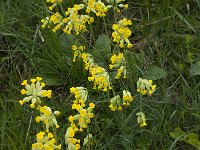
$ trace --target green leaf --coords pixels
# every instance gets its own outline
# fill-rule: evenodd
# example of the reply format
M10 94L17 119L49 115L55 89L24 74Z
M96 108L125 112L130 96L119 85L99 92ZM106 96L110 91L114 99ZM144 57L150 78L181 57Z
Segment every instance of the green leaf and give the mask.
M189 138L188 142L199 150L200 150L200 141L199 141L196 139L192 139L194 138L190 139Z
M193 133L189 133L187 136L188 139L195 139L199 140L199 136L197 134Z
M103 34L99 36L95 43L92 54L93 54L94 58L102 62L106 60L107 60L107 58L111 53L111 42L109 36L108 36L104 34Z
M196 63L191 65L190 71L190 75L200 75L200 61L196 62Z
M174 129L174 132L170 132L170 136L175 139L178 139L179 138L179 141L182 141L185 140L185 137L182 137L186 133L179 128L176 128ZM181 138L180 138L181 137Z
M142 69L140 69L143 63L144 58L144 54L142 53L138 54L134 54L128 51L127 50L126 54L127 70L127 74L128 72L127 78L134 82L137 82L138 78L138 75L141 70Z
M142 138L144 139L139 139L137 142L137 147L141 149L149 149L149 148L151 144L151 140L147 139Z
M153 67L148 68L145 73L145 78L153 80L158 80L159 79L166 78L167 74L167 72L163 69L156 66L151 66Z
M64 33L60 35L60 43L64 50L69 49L71 49L72 45L78 45L79 47L80 44L77 38L72 35L69 35Z
M57 67L56 69L55 63L54 65L51 61L48 60L36 58L34 62L34 66L37 71L39 75L37 76L42 76L44 80L45 83L50 86L55 85L59 85L63 84L63 82L61 77L60 70L59 72Z

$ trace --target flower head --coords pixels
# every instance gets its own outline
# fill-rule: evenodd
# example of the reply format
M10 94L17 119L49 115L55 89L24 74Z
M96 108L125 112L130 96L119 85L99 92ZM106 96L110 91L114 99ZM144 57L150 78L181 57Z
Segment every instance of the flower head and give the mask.
M137 121L138 119L138 124L140 124L140 127L144 127L147 126L146 122L146 118L144 113L142 112L140 112L136 114L138 116Z
M120 48L124 48L125 47L125 43L127 44L127 48L131 48L132 46L132 45L129 40L128 38L130 37L131 33L131 31L127 26L132 24L131 20L129 20L125 18L124 19L119 21L119 22L116 23L118 24L113 24L112 29L113 27L114 32L112 34L113 39L114 37L113 41L119 43Z
M22 105L25 103L31 102L30 106L31 108L35 108L36 105L38 107L41 102L40 98L43 97L51 98L52 92L51 90L43 90L43 87L45 87L45 85L42 81L41 83L42 78L41 77L38 77L31 79L31 85L30 83L29 85L27 80L25 80L20 84L24 86L25 87L21 90L21 94L24 95L26 95L26 97L18 102Z
M145 94L151 95L155 92L156 88L156 85L153 85L153 81L151 80L150 80L139 78L138 82L137 83L137 89L138 87L137 92L138 92L142 94L143 95L147 95Z

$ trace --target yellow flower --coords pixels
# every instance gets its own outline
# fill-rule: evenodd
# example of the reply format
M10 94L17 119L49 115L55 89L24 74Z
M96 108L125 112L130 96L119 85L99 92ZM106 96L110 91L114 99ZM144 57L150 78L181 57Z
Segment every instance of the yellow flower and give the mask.
M95 104L93 103L91 103L89 104L90 108L94 108Z
M113 41L119 43L120 48L124 48L125 46L125 41L127 45L127 48L131 48L132 46L132 45L128 39L130 37L131 33L131 31L127 26L132 24L131 20L129 20L125 18L123 19L118 22L116 23L118 24L113 24L112 29L115 31L112 33Z
M142 112L140 112L136 114L138 116L137 121L138 119L138 124L140 124L140 127L144 127L147 126L146 122L146 118L144 113Z
M37 82L38 81L41 81L43 79L40 77L36 77Z
M27 80L24 80L21 84L21 85L25 85L26 87L27 83Z
M20 105L23 105L24 103L24 101L23 100L19 100Z
M34 83L38 80L35 79L31 79L31 82Z
M147 95L145 94L151 95L155 92L156 88L156 85L153 85L153 81L151 80L150 80L139 78L138 82L137 83L137 89L138 87L137 92L138 92L142 94L143 95Z
M36 136L38 137L36 138L40 140L41 139L42 139L45 134L45 132L39 132Z
M22 89L21 92L22 95L26 94L26 93L25 89Z

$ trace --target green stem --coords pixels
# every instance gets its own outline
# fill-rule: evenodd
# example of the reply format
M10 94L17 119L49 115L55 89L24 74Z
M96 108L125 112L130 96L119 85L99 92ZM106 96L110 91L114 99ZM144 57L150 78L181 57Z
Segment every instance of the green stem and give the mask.
M103 21L105 29L107 35L109 35L108 32L106 24L105 17L103 17Z
M88 144L87 142L88 148L88 150L90 150L90 143L89 132L90 134L89 125L87 129L87 134L86 138L88 138Z
M91 25L92 24L89 24L91 33L93 40L94 42L95 40L93 29ZM90 37L90 43L92 43L92 39Z
M142 95L140 93L140 112L142 112L142 107L143 106L142 99Z

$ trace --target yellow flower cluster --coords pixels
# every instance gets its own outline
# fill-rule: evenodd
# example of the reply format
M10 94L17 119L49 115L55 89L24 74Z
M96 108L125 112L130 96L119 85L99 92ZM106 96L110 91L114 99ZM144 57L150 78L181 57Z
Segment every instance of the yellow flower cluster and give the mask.
M51 98L52 91L50 90L43 90L43 87L45 87L45 83L41 82L42 78L41 77L38 77L31 79L31 85L30 83L29 85L27 80L25 80L20 84L26 87L25 88L21 90L22 95L26 95L28 96L18 102L22 105L26 102L32 101L31 102L30 107L34 109L36 105L36 110L40 112L41 115L36 117L36 122L38 122L38 124L41 120L46 126L46 132L48 132L48 134L47 136L43 136L45 135L45 132L41 132L37 134L37 142L31 145L33 150L38 150L57 149L61 149L61 145L57 146L55 144L55 138L54 140L53 135L50 131L49 133L49 127L54 126L59 129L59 125L57 123L56 117L54 116L57 116L61 113L58 111L54 111L52 114L52 111L50 107L44 106L40 106L41 102L41 97L46 97Z
M119 95L115 96L110 100L110 102L111 104L109 106L112 111L118 110L122 110L123 108L122 109L121 99Z
M97 17L101 17L106 16L106 12L109 10L107 9L112 7L111 5L109 6L105 6L105 4L99 0L98 1L94 0L83 0L83 1L86 5L86 12L89 14L91 12L95 13Z
M91 54L87 53L83 53L81 57L82 57L83 61L85 64L85 69L90 71L93 69L91 68L97 67L97 64L94 63L94 60Z
M144 113L142 112L140 112L136 114L138 116L137 121L138 119L138 124L140 124L140 127L144 127L147 126L146 122L146 118Z
M42 107L40 107L39 110L41 112L41 116L37 116L36 118L36 122L40 123L38 122L43 121L45 123L46 127L46 132L49 132L49 127L54 126L57 128L61 127L57 124L57 121L55 116L61 115L60 114L60 112L58 111L54 111L52 114L52 111L50 107L44 106Z
M128 39L131 34L131 31L127 26L132 24L131 20L129 20L125 18L121 20L116 24L113 24L112 29L115 31L112 33L113 39L114 37L113 41L121 44L118 45L122 48L125 46L125 42L127 43L127 47L130 48L132 47L132 45L129 40L130 39Z
M128 8L128 4L122 4L120 3L126 0L105 0L110 4L112 5L108 7L112 7L114 11L117 11L115 12L120 13L120 9L118 8Z
M54 8L60 3L64 1L62 0L47 0L45 1L53 4L49 7L49 10L53 10L53 8Z
M65 142L68 146L68 150L76 150L80 149L80 140L76 138L75 139L75 135L78 131L82 132L83 130L84 129L88 127L88 123L92 122L91 121L91 117L92 119L94 116L92 112L95 106L93 103L90 103L88 108L87 109L83 108L85 107L85 102L87 101L87 97L88 93L87 94L87 89L83 87L75 87L77 88L72 87L71 89L70 87L70 92L74 94L75 95L75 99L73 105L72 104L72 109L76 109L78 113L77 114L73 116L69 116L69 120L71 124L69 128L67 129L65 137Z
M86 6L83 4L78 4L80 5L75 4L73 8L68 8L68 9L65 13L67 17L63 19L63 21L66 25L67 24L65 28L63 30L65 33L70 34L71 34L72 28L75 32L77 36L80 32L82 32L86 31L86 23L91 24L94 20L94 18L87 15L79 15L78 11L83 9Z
M123 74L123 78L126 78L126 63L125 59L123 55L123 53L119 53L119 55L114 54L114 56L113 54L111 58L110 61L111 59L111 64L109 65L110 69L116 68L120 68L118 70L118 72L115 78L118 79L122 76L122 72Z
M62 17L59 12L57 12L53 14L50 18L50 23L52 23L56 26L51 30L54 32L55 32L60 29L63 24L62 19Z
M92 134L88 134L84 139L83 146L87 145L88 143L89 142L90 142L89 145L90 144L94 143L92 141L93 137Z
M50 16L45 18L40 21L44 24L42 24L42 28L44 28L48 25L49 28L51 24L55 26L54 27L52 30L54 32L55 32L63 27L63 31L68 34L72 34L71 33L73 30L76 34L77 35L81 32L87 31L86 30L86 23L91 24L94 20L94 18L87 15L79 15L78 11L83 9L84 7L84 5L82 4L79 5L75 4L73 8L68 8L68 9L65 13L66 17L62 17L59 12L54 13Z
M96 68L92 68L91 72L89 73L91 73L91 77L88 77L89 82L90 81L93 81L94 82L94 86L93 89L99 89L104 91L108 91L108 89L112 89L111 84L110 86L109 75L107 71L107 70L101 67L94 67Z
M133 101L133 97L132 97L130 92L125 90L123 90L123 106L129 106L132 101Z
M74 55L73 62L75 62L77 57L78 56L82 56L82 51L85 50L85 46L81 46L77 47L76 45L72 45L72 50L74 51Z
M110 104L109 106L112 111L118 110L122 110L123 108L123 106L127 106L131 104L130 103L133 101L133 97L132 97L130 92L125 90L123 92L123 99L122 101L119 95L115 96L110 100Z
M67 11L65 13L65 17L63 17L57 12L52 15L41 20L42 24L42 28L44 28L47 26L49 29L51 24L55 25L52 31L55 32L61 28L62 27L63 27L63 31L68 34L71 34L73 30L73 32L77 35L83 32L87 31L86 26L87 24L91 24L94 20L94 18L92 17L90 17L90 13L92 12L96 14L97 17L104 17L108 11L109 8L112 8L118 12L120 12L121 11L117 8L128 8L128 4L125 5L120 3L125 0L116 0L118 1L112 0L108 0L106 1L110 4L106 6L101 0L83 0L83 4L75 4L72 8L68 7ZM57 5L63 1L64 0L45 0L48 2L52 3L52 4L49 8L50 11L52 11ZM84 9L87 14L79 14L79 11L81 11Z
M153 81L151 80L150 80L139 78L138 82L137 83L137 92L141 93L143 95L147 95L145 94L152 95L154 93L156 89L156 85L153 85Z
M55 146L56 141L52 133L50 132L47 133L43 132L39 132L36 136L37 138L37 142L33 144L32 145L32 150L55 150L53 149L57 150L55 149L60 150L61 148L61 144L57 146L56 144Z
M75 99L72 106L72 109L76 109L78 112L81 108L85 107L85 103L87 99L88 93L87 89L83 87L72 87L71 89L70 87L70 92L75 95Z
M25 80L20 84L26 87L24 88L26 89L22 89L21 92L22 95L26 95L26 96L23 100L19 100L19 103L22 105L27 102L30 102L31 101L30 107L33 108L36 106L40 106L39 105L41 102L40 97L46 97L51 98L52 91L50 90L43 90L43 87L45 87L45 83L41 82L42 78L40 77L36 77L35 79L31 79L31 85L30 83L29 85L27 80Z
M48 29L50 26L49 24L52 24L56 26L51 30L54 32L55 32L61 28L61 26L63 26L64 25L62 21L62 17L63 18L60 14L61 13L57 12L53 14L49 17L45 17L47 18L41 20L42 24L43 22L42 28L45 28L48 24Z
M85 64L85 69L88 70L89 70L89 72L91 76L92 77L88 77L89 82L90 81L93 81L94 82L94 86L93 89L99 89L105 91L109 91L107 90L112 89L111 85L110 84L110 78L108 73L107 70L101 67L99 67L95 62L94 64L94 60L91 54L85 53L83 53L82 56L83 61Z
M46 18L41 20L42 25L40 26L43 28L45 28L47 26L49 28L51 27L47 24L50 22L50 17L46 17Z

